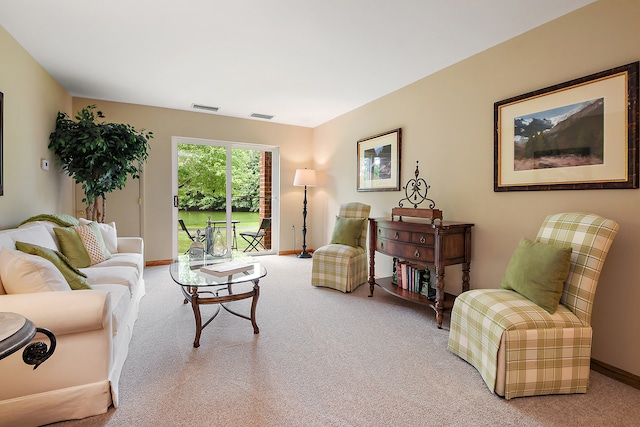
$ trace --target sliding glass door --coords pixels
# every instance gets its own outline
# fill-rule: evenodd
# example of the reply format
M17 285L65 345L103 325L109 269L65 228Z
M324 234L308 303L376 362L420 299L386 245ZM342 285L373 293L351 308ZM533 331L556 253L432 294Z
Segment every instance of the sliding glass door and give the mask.
M248 252L254 255L277 253L278 206L277 181L278 147L218 141L173 137L174 161L174 213L176 228L174 244L176 254L185 253L193 240L201 239L209 254L218 255L232 251Z

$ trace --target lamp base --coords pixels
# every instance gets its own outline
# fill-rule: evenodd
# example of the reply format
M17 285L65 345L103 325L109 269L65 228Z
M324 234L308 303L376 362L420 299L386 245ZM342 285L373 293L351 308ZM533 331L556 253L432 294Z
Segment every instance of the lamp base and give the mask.
M312 255L309 253L305 251L303 251L296 256L299 258L312 258Z

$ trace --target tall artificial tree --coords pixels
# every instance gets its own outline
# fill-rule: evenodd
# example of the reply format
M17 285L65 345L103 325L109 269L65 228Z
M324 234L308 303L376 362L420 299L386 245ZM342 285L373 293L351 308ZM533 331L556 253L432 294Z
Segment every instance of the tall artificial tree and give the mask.
M138 179L142 171L142 167L148 156L149 141L153 136L153 132L137 131L131 125L100 122L96 119L105 119L101 110L94 113L95 105L90 105L77 113L75 121L71 120L67 114L58 112L55 131L51 133L49 147L58 157L63 170L77 182L81 184L85 194L83 201L87 206L87 218L104 222L106 221L106 194L118 189L124 188L129 176L134 179ZM97 204L99 198L102 199L102 213L100 214Z

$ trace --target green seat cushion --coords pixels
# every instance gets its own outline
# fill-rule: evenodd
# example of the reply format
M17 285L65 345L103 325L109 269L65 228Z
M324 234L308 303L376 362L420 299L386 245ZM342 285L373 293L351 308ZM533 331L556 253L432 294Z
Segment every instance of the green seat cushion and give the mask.
M339 244L348 245L354 247L358 247L359 239L362 233L362 228L365 218L348 218L337 216L330 244Z
M72 266L69 260L60 252L47 248L33 244L22 242L15 242L16 247L19 251L33 255L36 255L48 260L61 272L71 289L75 290L86 289L92 289L86 279L87 276L76 268Z
M552 314L556 311L563 291L564 282L569 274L572 249L568 247L560 247L538 242L533 242L525 237L521 240L508 265L501 284L501 288L515 291Z

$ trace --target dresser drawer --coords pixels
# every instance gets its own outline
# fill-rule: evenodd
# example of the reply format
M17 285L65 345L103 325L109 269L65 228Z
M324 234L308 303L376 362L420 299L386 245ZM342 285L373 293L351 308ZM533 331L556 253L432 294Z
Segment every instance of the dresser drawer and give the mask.
M423 245L433 247L435 244L435 236L434 234L418 232L412 232L410 242L414 244Z
M403 243L391 240L381 239L376 240L376 250L383 253L402 259L420 261L427 263L433 263L435 258L433 246L411 245L413 244Z
M382 227L378 227L377 232L377 237L383 239L388 239L403 242L411 242L411 233L408 231L390 229Z

